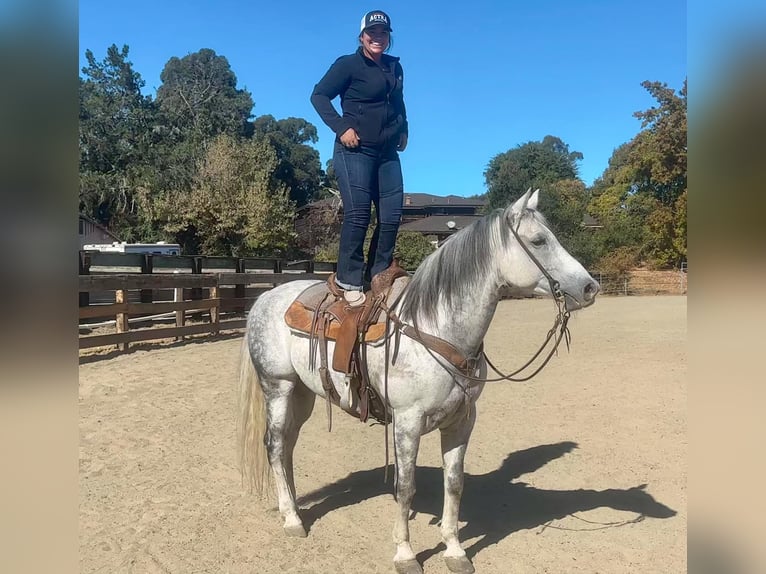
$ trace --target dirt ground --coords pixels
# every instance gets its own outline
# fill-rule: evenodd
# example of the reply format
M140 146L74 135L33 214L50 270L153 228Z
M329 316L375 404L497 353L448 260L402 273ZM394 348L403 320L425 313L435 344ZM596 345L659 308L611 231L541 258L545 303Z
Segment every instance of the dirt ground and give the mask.
M94 356L80 359L80 561L84 573L386 573L393 572L391 532L395 510L390 486L383 483L383 429L335 413L333 432L328 434L322 403L304 428L296 450L296 481L308 539L285 538L274 499L261 500L243 490L235 458L235 370L241 338L234 337L138 351L108 358ZM571 319L572 352L561 352L533 382L488 385L478 403L478 421L467 453L465 489L461 509L461 540L478 573L660 573L686 573L687 466L686 405L686 296L604 298ZM441 512L442 483L438 432L422 438L411 529L412 544L427 574L446 574L437 520ZM552 324L554 308L549 300L502 301L485 343L488 354L499 367L510 368L525 362Z

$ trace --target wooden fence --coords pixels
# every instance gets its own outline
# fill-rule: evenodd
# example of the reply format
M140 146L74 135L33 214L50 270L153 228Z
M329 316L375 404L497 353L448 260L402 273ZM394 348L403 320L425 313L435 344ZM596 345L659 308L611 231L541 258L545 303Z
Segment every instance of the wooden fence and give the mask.
M169 339L179 340L186 336L244 328L246 313L259 294L275 286L296 279L325 279L336 267L335 263L308 261L290 262L278 259L189 256L173 256L79 252L79 297L80 349L115 345L125 351L131 343ZM686 271L682 270L653 272L637 270L625 277L615 278L593 272L594 277L600 281L603 295L686 294ZM157 319L176 324L162 327L155 324ZM141 325L131 329L131 323Z
M680 270L655 271L643 269L636 269L621 276L603 274L597 271L591 271L591 275L601 284L601 295L679 295L686 294L688 286L687 267L685 266Z
M218 333L223 330L240 329L245 326L245 315L259 294L279 284L298 279L325 279L336 264L310 261L291 262L275 259L166 256L135 254L86 253L80 252L79 299L80 349L116 345L119 350L127 350L131 343L171 339L178 340L190 335ZM167 321L176 321L174 326L158 327L149 319L159 317ZM102 326L109 324L108 333L88 334ZM131 329L131 324L137 322L146 328ZM98 319L109 321L97 323ZM197 319L192 325L190 319Z

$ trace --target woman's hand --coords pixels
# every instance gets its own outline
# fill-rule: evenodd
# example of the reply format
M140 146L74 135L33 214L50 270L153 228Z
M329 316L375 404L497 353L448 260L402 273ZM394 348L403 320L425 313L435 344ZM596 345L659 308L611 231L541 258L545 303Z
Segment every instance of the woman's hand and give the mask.
M340 136L340 140L343 145L348 148L353 148L358 147L359 143L359 138L357 133L353 128L349 128Z
M401 135L400 133L399 141L397 146L397 150L400 151L404 151L407 146L408 142L408 135L404 133L402 133Z

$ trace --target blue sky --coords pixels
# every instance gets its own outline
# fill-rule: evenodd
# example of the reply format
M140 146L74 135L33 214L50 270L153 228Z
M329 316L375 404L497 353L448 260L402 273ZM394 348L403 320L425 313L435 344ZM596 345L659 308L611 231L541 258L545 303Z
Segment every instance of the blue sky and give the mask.
M483 172L492 156L550 134L560 137L572 150L584 153L579 174L588 185L603 172L614 149L636 135L641 124L631 115L656 103L640 85L645 80L664 82L679 90L687 73L686 3L678 0L647 0L632 3L606 0L514 2L508 1L439 2L423 1L369 3L347 0L324 3L302 0L277 2L144 0L121 3L81 0L79 4L80 66L87 48L102 60L110 43L130 45L130 59L146 83L145 92L154 95L160 84L160 73L168 59L209 47L228 59L240 86L249 89L255 102L253 114L304 118L317 126L322 165L331 157L333 134L321 121L308 100L313 87L337 56L356 50L359 21L366 10L381 9L389 13L394 31L392 54L400 57L405 73L405 94L410 126L409 148L401 155L406 191L467 196L485 192Z

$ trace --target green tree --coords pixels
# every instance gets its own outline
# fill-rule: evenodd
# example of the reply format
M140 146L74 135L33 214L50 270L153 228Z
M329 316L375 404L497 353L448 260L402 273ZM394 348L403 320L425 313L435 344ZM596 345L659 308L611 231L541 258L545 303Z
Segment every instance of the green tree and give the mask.
M675 248L674 235L674 215L671 208L656 201L653 209L648 213L644 223L646 231L645 235L644 252L650 259L652 266L657 267L666 267L671 266L678 261L678 254Z
M306 143L316 143L318 139L316 127L305 119L293 117L277 120L269 114L257 118L253 123L253 137L266 139L277 154L278 166L273 176L290 190L290 197L299 206L306 204L317 197L323 175L318 151Z
M423 235L417 232L409 231L403 231L398 234L395 249L395 254L401 266L409 270L416 269L425 258L435 250L434 245Z
M644 241L644 233L640 210L638 210L638 202L632 199L633 182L635 178L636 168L631 162L633 142L628 142L615 149L602 176L595 181L590 191L590 200L587 208L589 213L597 219L603 227L598 231L596 260L622 247L631 247L630 252L635 255ZM622 262L628 260L623 255L617 258Z
M559 239L573 236L580 232L588 201L588 195L584 183L578 179L562 179L549 184L547 188L541 191L541 199L547 196L546 203L542 205L541 209L548 220L555 223L556 232Z
M600 255L597 241L592 230L583 228L583 221L587 211L589 196L584 183L578 179L563 179L554 182L541 192L540 200L541 204L541 209L552 226L560 243L579 261L587 267L592 265Z
M601 287L604 292L618 292L622 290L625 281L629 279L630 273L639 263L639 252L640 248L636 246L620 246L607 253L593 266L593 269L605 275L601 277Z
M493 157L484 173L488 190L487 196L489 209L507 206L520 197L529 188L541 188L540 209L545 215L562 244L571 251L574 246L584 247L585 243L578 236L583 232L581 224L587 203L587 193L584 185L577 176L577 162L583 158L581 152L571 152L567 144L557 137L548 135L540 142L529 142Z
M337 262L339 250L339 239L336 237L325 242L318 246L314 258L316 261L329 262Z
M570 152L567 144L557 137L548 135L541 142L531 141L493 157L490 161L484 173L488 191L487 196L490 208L505 207L515 201L530 187L545 190L552 184L560 180L573 180L578 178L577 162L584 156L579 152ZM541 210L545 213L545 191L541 196Z
M300 249L306 254L319 257L317 253L321 252L326 260L328 250L337 252L338 243L341 225L341 212L342 208L340 198L331 195L323 201L315 203L304 208L300 216L300 231L296 239L296 247Z
M622 253L632 252L637 260L656 267L675 266L686 256L686 210L687 162L686 81L678 95L664 84L644 81L643 85L658 102L658 106L633 115L642 120L642 130L630 141L618 147L614 152L604 173L593 184L588 211L605 226L598 234L602 258L623 247ZM627 259L620 255L619 260L623 262Z
M643 81L642 85L657 101L659 105L643 112L638 112L634 115L642 121L642 130L635 139L632 158L638 174L635 193L651 195L657 202L645 221L645 239L644 254L649 264L656 267L668 267L678 265L686 256L686 207L687 173L687 84L685 79L682 89L677 93L664 83ZM678 231L684 235L677 236Z
M128 60L129 49L127 45L119 49L113 44L107 50L106 58L99 62L90 50L85 51L87 66L83 67L79 83L79 161L80 183L79 198L80 210L107 226L126 239L131 239L137 218L136 199L134 193L135 184L146 174L148 154L153 142L153 127L155 120L155 110L152 100L141 93L144 82Z
M158 179L153 186L161 189L176 188L184 189L189 187L199 161L204 157L208 143L221 134L239 137L251 136L252 126L249 121L252 115L253 101L249 91L237 88L237 79L226 58L209 49L203 49L182 58L174 57L167 62L161 74L162 83L158 90L156 99L161 115L161 125L158 129L164 145L158 146L156 161Z
M673 242L676 253L684 260L687 258L687 199L688 191L686 189L677 199L674 206L674 219Z
M586 265L596 259L594 243L589 230L583 229L582 224L589 198L586 187L578 177L577 162L583 158L582 153L569 150L569 146L557 137L549 135L540 142L528 142L492 158L484 174L487 186L488 209L508 206L530 188L541 188L540 207L563 246Z
M323 199L331 197L335 194L329 190L339 191L339 186L336 173L334 167L332 157L326 161L326 162L320 183L320 189L315 199Z
M632 152L632 162L636 169L635 180L638 190L650 193L665 206L673 206L677 198L687 189L687 84L685 79L682 89L677 94L664 83L644 81L641 85L657 100L658 106L633 114L642 121L642 130L636 137Z
M157 101L162 111L173 127L177 128L185 135L199 142L210 139L222 133L245 136L249 130L248 121L252 115L253 101L251 95L247 90L237 89L237 79L225 57L217 55L215 51L205 48L181 58L173 57L166 64L161 74L162 83L157 92Z
M262 256L281 255L289 248L294 236L293 225L294 207L283 184L273 186L273 174L279 165L276 152L264 140L244 141L225 135L221 135L210 143L194 177L190 190L166 194L154 202L157 217L166 221L164 228L174 234L183 245L185 252L232 256Z

